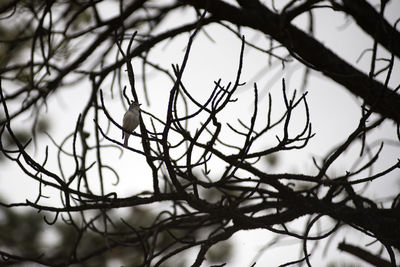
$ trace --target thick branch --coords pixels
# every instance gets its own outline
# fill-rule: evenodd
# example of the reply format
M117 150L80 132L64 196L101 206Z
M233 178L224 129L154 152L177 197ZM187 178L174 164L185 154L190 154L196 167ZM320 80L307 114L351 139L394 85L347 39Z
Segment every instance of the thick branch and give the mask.
M353 94L362 98L366 104L372 107L373 111L378 113L397 122L400 122L400 96L379 82L369 78L369 76L363 73L349 64L314 38L291 24L285 24L286 20L284 16L277 15L265 7L260 5L258 8L248 9L241 9L220 1L192 0L185 0L185 2L198 8L206 8L216 19L228 21L236 25L247 26L269 35L282 44L295 56L308 66L320 71L325 75L348 89Z
M375 255L374 255L367 251L359 247L348 244L344 243L346 242L341 242L338 247L340 250L345 251L369 263L375 266L386 267L391 267L392 265L391 263Z
M345 8L345 11L353 17L358 25L368 34L389 51L398 57L400 57L400 33L394 28L383 18L380 15L369 3L364 0L343 0L343 4Z

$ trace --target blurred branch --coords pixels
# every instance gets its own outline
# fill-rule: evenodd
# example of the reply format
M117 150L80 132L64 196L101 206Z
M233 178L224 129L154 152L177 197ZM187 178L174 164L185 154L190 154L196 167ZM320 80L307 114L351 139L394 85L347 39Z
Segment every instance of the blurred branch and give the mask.
M391 267L393 266L390 262L383 259L361 248L360 247L345 243L346 242L340 242L338 246L339 249L359 258L366 262L367 262L374 266L381 267Z

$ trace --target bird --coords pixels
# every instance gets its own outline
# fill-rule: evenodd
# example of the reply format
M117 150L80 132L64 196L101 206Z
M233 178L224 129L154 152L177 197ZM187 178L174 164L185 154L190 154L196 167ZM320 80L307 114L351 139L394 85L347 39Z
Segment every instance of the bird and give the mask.
M140 119L140 104L135 101L130 104L129 108L126 112L123 117L123 123L122 125L124 130L122 132L122 137L124 140L124 146L127 147L128 145L128 140L132 131L139 125Z

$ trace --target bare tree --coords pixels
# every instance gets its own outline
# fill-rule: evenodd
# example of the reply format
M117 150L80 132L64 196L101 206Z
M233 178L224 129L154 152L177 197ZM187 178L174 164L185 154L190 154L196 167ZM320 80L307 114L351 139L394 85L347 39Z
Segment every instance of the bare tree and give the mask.
M178 266L200 266L215 259L219 267L226 263L220 254L213 256L213 247L231 239L232 235L243 230L261 229L275 233L278 237L287 236L302 241L302 252L297 261L282 261L283 266L302 264L312 265L310 243L318 245L318 241L331 238L343 228L349 228L376 241L382 248L376 256L360 245L340 243L338 248L377 266L396 266L400 246L399 193L384 201L366 196L363 191L375 181L392 177L400 166L399 159L394 157L386 169L378 171L372 169L381 159L384 141L376 148L370 143L369 134L386 121L392 121L398 140L390 141L398 148L400 137L400 86L392 88L394 67L400 56L400 35L396 28L398 20L392 25L384 15L389 2L383 0L375 7L365 0L320 1L316 0L288 1L283 5L272 0L262 3L257 0L226 2L218 0L146 1L57 1L11 0L0 3L0 52L1 150L6 163L17 165L26 179L36 181L38 187L36 197L25 202L10 202L5 199L0 203L5 217L14 218L15 224L1 225L11 234L0 234L2 266L32 262L48 266L89 265L104 266L108 260L117 258L129 266ZM307 173L272 173L259 167L259 160L306 147L314 135L306 91L290 91L283 79L280 85L284 107L283 114L272 116L274 99L270 94L261 100L257 83L253 83L253 112L249 121L225 121L220 114L238 100L237 90L246 84L241 75L246 67L244 49L253 49L266 55L269 63L278 61L284 67L299 62L304 68L303 86L306 90L310 72L319 72L362 100L359 122L341 144L330 144L332 150L325 158L314 158L314 169ZM208 35L208 26L217 24L238 37L236 79L226 83L219 79L203 100L196 99L190 81L184 80L193 45L200 34ZM323 45L313 34L314 13L326 9L348 16L373 40L372 48L359 54L370 59L369 73L364 73ZM147 87L148 69L169 78L169 98L162 117L142 109L139 129L131 135L141 140L141 147L131 146L124 148L120 138L112 134L113 129L123 130L119 119L113 115L110 106L116 102L123 106L133 101L151 103L148 97L153 92ZM136 154L143 158L151 171L152 189L125 198L108 189L109 171L119 180L121 174L112 161L106 161L105 153L113 149ZM68 88L85 83L91 85L81 91L89 100L77 117L75 126L61 142L46 133L49 126L43 123L49 101ZM167 70L148 57L156 45L181 35L188 38L182 61ZM36 227L57 229L62 240L62 247L41 251L38 245L38 231L23 232L29 220ZM332 165L356 144L361 144L361 149L352 169L331 174ZM191 22L182 22L166 30L162 28L169 18L189 9L195 11ZM51 164L50 147L43 148L39 140L44 134L58 152L58 170ZM265 35L268 45L260 46L249 40L243 31L257 32ZM258 150L255 144L264 140L271 131L278 132L275 145ZM43 221L32 215L18 215L12 211L20 207L45 214ZM306 15L311 21L307 32L295 26L294 19ZM30 131L17 131L15 125L28 114ZM292 130L294 113L302 113L304 125L300 129ZM326 216L334 221L329 228L315 231L316 226ZM118 8L118 14L111 17L104 16L105 3ZM301 217L306 218L303 230L292 228L290 223ZM47 201L48 196L44 191L58 192L59 203ZM121 208L129 208L133 211L124 217L115 211ZM268 101L268 110L260 112L259 101ZM217 164L222 171L217 175L209 171ZM26 236L23 242L11 228ZM31 153L30 146L37 147L40 154ZM225 137L233 133L238 141ZM378 52L384 49L387 56L380 56ZM195 249L196 257L186 256ZM130 173L138 167L128 166ZM124 85L126 75L130 81Z

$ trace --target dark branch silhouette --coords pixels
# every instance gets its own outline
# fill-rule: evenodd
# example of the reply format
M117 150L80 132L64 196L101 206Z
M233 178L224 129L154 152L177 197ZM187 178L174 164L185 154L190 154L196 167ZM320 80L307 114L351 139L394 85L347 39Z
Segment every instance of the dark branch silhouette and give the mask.
M400 246L400 194L381 200L366 196L363 191L377 180L382 181L400 169L400 158L392 158L385 169L373 169L382 160L381 153L388 143L398 147L400 139L400 87L391 88L395 66L399 58L400 40L397 23L392 25L384 15L389 1L382 1L379 7L372 6L366 1L323 1L317 0L291 1L276 9L274 1L238 1L233 3L217 0L147 1L115 1L116 15L105 18L100 11L106 1L6 1L0 4L0 146L3 164L12 164L18 168L21 176L36 183L35 197L27 197L26 201L16 202L0 199L0 211L11 223L0 225L1 265L38 263L47 266L105 266L110 259L117 259L129 266L200 266L214 261L222 267L226 264L229 251L221 252L216 249L220 244L228 244L235 233L252 229L261 229L276 234L276 240L263 248L267 249L284 237L290 237L303 243L297 260L282 260L282 266L301 264L312 266L313 251L321 240L332 239L344 228L369 237L381 245L381 250L374 255L363 248L364 244L352 245L342 242L338 248L377 266L397 266ZM245 49L253 49L266 55L266 63L276 61L284 68L294 60L305 68L303 83L296 86L306 89L310 71L318 72L362 100L360 118L340 144L326 144L332 149L323 159L313 158L314 169L304 173L290 172L275 173L260 166L267 160L276 158L281 152L290 153L307 147L317 133L312 126L312 110L309 105L307 90L294 90L283 78L280 85L281 99L260 94L258 81L252 84L252 111L248 120L237 119L225 120L222 115L231 107L239 108L239 90L245 88L244 71L250 67L246 61ZM185 79L193 48L200 34L212 39L207 30L210 24L216 24L238 37L238 42L231 45L237 49L235 76L231 81L215 80L213 86L204 91L202 99L197 98L191 82ZM307 33L294 24L296 17L308 14L313 22L312 13L327 9L350 16L371 39L372 47L367 51L360 51L361 56L370 55L370 71L366 74L332 51L313 35L312 23ZM160 108L166 117L159 117L149 109L141 109L140 126L130 135L141 145L124 147L119 137L113 136L113 129L123 130L120 119L113 112L112 106L116 103L123 107L132 100L149 104L153 93L147 85L150 70L169 79L167 105ZM50 134L42 120L52 100L70 87L79 85L87 103L72 115L76 125L59 140ZM107 160L108 152L129 153L143 159L150 172L153 189L121 198L109 185L119 186L122 173L117 167L117 162ZM166 69L148 55L157 47L177 37L185 38L186 44L180 63L170 62L172 68ZM394 125L398 140L380 140L379 144L373 144L368 135L389 119ZM333 165L357 144L361 146L359 157L354 160L353 168L335 174ZM41 248L39 231L54 228L62 242L60 247ZM242 33L243 27L268 36L269 46L262 47ZM169 18L188 10L194 11L190 22L181 22L165 29ZM271 132L276 133L275 142L260 148L255 144L262 143ZM30 131L22 132L15 126L27 117ZM297 218L306 218L302 231L290 225ZM125 169L145 181L144 174L134 172L133 164ZM301 128L293 127L295 115L303 118ZM50 140L52 146L43 148L40 142L42 136ZM283 102L283 110L278 116L274 103ZM390 56L378 56L379 46L384 47ZM333 221L321 230L318 225L327 218ZM16 231L22 231L24 242L19 242ZM260 102L268 103L268 110L260 110ZM14 211L18 208L25 208L26 216ZM33 145L42 154L36 155L32 150ZM58 153L55 160L50 153L55 149ZM122 209L128 213L123 216L117 212ZM253 267L264 250L254 259ZM212 171L217 165L221 172Z

